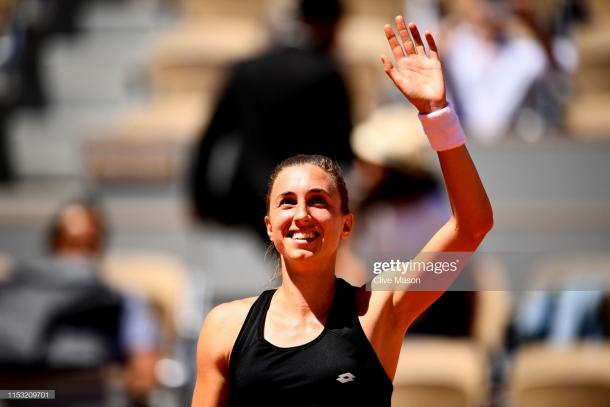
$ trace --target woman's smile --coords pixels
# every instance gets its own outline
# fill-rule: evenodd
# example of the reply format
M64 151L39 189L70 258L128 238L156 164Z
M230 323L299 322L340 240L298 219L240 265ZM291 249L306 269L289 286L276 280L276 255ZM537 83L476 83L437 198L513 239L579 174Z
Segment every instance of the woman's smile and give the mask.
M286 168L279 173L272 189L269 208L269 213L265 220L269 236L278 251L286 260L316 257L331 259L342 239L343 226L346 216L341 213L341 199L333 180L325 171L314 165L299 165Z
M288 237L292 239L298 243L308 243L312 242L319 237L320 237L320 233L316 231L289 231L288 233Z

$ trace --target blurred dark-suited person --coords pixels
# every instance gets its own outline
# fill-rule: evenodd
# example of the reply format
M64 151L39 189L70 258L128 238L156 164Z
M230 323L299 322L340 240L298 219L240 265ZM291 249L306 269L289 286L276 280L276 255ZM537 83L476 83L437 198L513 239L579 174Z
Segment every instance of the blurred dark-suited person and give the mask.
M279 41L262 55L236 64L233 68L210 123L195 148L188 181L191 202L197 218L215 220L226 225L244 225L250 227L267 243L267 238L261 220L265 212L265 196L267 176L278 162L295 154L324 154L344 165L351 163L352 154L349 145L349 137L352 127L348 96L344 82L330 53L342 10L339 0L300 0L298 6L300 39L289 44ZM240 203L245 199L248 205Z
M45 9L36 6L45 3L30 1L4 0L0 2L0 184L8 184L15 181L16 172L12 164L11 146L8 129L12 114L19 109L28 109L39 110L45 108L49 102L42 72L42 55L45 46L47 34L44 15Z
M147 302L133 293L122 293L108 286L99 275L96 260L102 254L106 237L106 229L100 212L95 206L83 201L74 201L63 207L52 219L47 238L48 258L17 260L8 279L0 282L0 385L24 385L38 379L58 385L56 405L106 405L106 368L117 367L127 391L125 399L132 406L147 406L147 396L156 384L154 369L158 357L157 344L159 329ZM22 372L20 381L16 379L18 371Z

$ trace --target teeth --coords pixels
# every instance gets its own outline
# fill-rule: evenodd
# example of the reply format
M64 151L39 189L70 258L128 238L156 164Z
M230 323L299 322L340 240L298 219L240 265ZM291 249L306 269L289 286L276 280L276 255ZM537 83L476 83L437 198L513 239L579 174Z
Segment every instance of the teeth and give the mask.
M316 237L316 233L315 232L305 233L299 232L297 232L293 234L293 239L297 239L302 240L312 239Z

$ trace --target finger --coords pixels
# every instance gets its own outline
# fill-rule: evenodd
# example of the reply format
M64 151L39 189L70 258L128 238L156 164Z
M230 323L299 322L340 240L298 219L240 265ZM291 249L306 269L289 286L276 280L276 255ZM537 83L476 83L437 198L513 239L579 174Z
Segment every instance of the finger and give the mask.
M411 55L416 53L415 47L410 37L406 26L404 20L403 16L397 16L395 20L396 20L397 27L406 53L407 55Z
M435 59L439 59L439 56L437 46L433 37L431 33L426 31L425 35L427 43L428 43L429 49L430 58Z
M398 72L395 70L393 65L389 58L388 59L386 55L381 55L381 60L384 66L384 70L385 72L396 85L398 81Z
M387 23L384 27L384 31L389 44L391 49L394 56L397 61L405 55L403 50L392 29Z
M415 24L411 22L408 27L414 42L417 53L425 55L425 49L419 32L416 25Z
M387 72L393 69L393 64L385 54L382 54L381 57L381 62L382 62L384 66L384 70Z

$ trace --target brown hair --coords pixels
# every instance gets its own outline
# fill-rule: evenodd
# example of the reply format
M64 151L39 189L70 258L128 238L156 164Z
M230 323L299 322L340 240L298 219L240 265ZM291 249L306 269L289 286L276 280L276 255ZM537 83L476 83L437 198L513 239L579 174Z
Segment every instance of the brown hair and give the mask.
M266 197L266 212L269 213L270 205L270 196L273 185L277 177L282 170L288 167L310 164L318 167L331 176L339 193L341 201L341 210L343 214L349 214L349 199L346 184L340 166L333 160L323 155L309 155L301 154L287 158L277 165L272 172L268 183Z
M91 253L100 254L105 250L107 236L105 216L93 198L85 198L83 199L73 199L62 206L53 216L47 229L46 245L49 253L56 254L61 250L62 240L65 235L67 226L65 216L68 209L72 207L80 207L85 213L88 221L92 229L83 242L77 243L87 245L79 248L81 250L91 251ZM69 244L75 244L74 241Z

